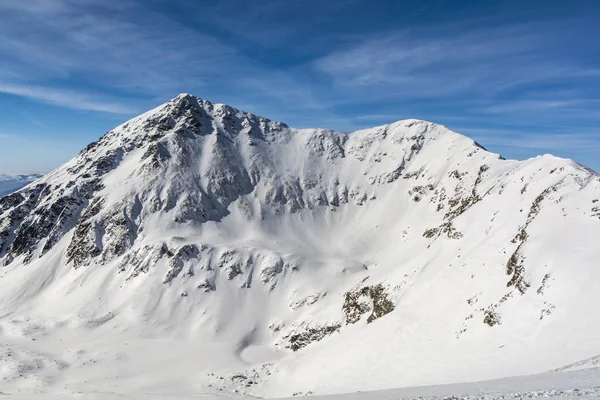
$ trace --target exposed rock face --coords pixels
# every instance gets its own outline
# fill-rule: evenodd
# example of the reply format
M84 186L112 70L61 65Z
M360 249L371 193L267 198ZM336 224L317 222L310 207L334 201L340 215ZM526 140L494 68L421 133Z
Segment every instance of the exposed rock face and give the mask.
M358 322L361 318L363 314L369 313L367 320L367 324L393 311L394 309L394 304L388 297L386 290L382 284L367 286L345 293L343 308L346 318L346 324L352 324Z
M286 337L283 338L289 340L289 344L287 347L293 351L297 351L305 347L314 342L320 341L327 336L339 331L341 327L338 323L333 325L314 327L307 328L306 330L289 336L289 339Z

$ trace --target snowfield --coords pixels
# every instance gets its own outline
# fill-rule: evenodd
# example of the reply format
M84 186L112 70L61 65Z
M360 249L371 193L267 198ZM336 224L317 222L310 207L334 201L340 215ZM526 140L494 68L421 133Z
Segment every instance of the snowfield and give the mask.
M46 397L117 398L278 397L326 395L343 398L511 398L595 398L600 381L597 368L600 352L600 264L600 176L577 163L547 155L524 161L507 160L441 125L411 119L346 134L323 129L294 129L283 124L184 94L112 130L61 167L0 201L0 391L11 398Z
M551 373L529 376L517 377L481 382L419 387L387 390L349 393L320 396L309 396L315 400L506 400L541 399L564 400L590 400L600 398L600 370L593 369L571 372ZM198 399L215 400L239 400L255 398L234 393L226 394L203 393L172 395L163 395L139 393L131 394L121 394L106 392L94 392L90 393L75 393L59 395L50 395L44 394L44 398L89 399L112 399L145 400L159 399L186 400ZM11 399L28 400L39 398L39 395L32 394L26 395L17 394L6 397ZM297 397L284 398L289 400L303 398Z

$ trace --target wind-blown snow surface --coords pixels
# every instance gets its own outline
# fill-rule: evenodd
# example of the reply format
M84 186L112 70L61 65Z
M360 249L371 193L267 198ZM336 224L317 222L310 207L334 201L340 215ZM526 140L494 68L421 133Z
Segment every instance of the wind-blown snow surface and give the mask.
M0 174L0 196L3 196L22 188L23 187L41 177L41 174L15 175Z
M114 129L62 167L0 202L0 371L0 392L11 393L43 391L49 393L95 392L173 394L239 392L262 396L335 393L470 381L544 372L600 355L600 280L596 277L600 256L600 177L574 162L546 155L525 161L510 161L488 152L472 140L433 123L411 119L347 134L321 129L298 129L187 95L181 96Z

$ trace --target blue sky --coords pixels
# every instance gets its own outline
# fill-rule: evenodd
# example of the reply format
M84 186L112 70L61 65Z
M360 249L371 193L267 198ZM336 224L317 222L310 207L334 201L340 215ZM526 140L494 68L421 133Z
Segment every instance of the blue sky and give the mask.
M472 137L489 149L510 158L525 158L545 153L571 158L600 171L600 23L600 1L517 0L392 0L251 0L0 0L0 173L47 172L72 158L80 149L116 125L185 91L211 101L224 103L299 127L324 127L347 131L411 117L435 121Z

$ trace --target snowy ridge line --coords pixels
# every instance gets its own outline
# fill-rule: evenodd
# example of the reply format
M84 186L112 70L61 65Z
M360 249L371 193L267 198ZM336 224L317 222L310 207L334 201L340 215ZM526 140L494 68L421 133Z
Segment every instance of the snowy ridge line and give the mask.
M548 372L559 372L589 368L597 368L600 364L600 355L599 355L567 365L559 368L554 369Z

